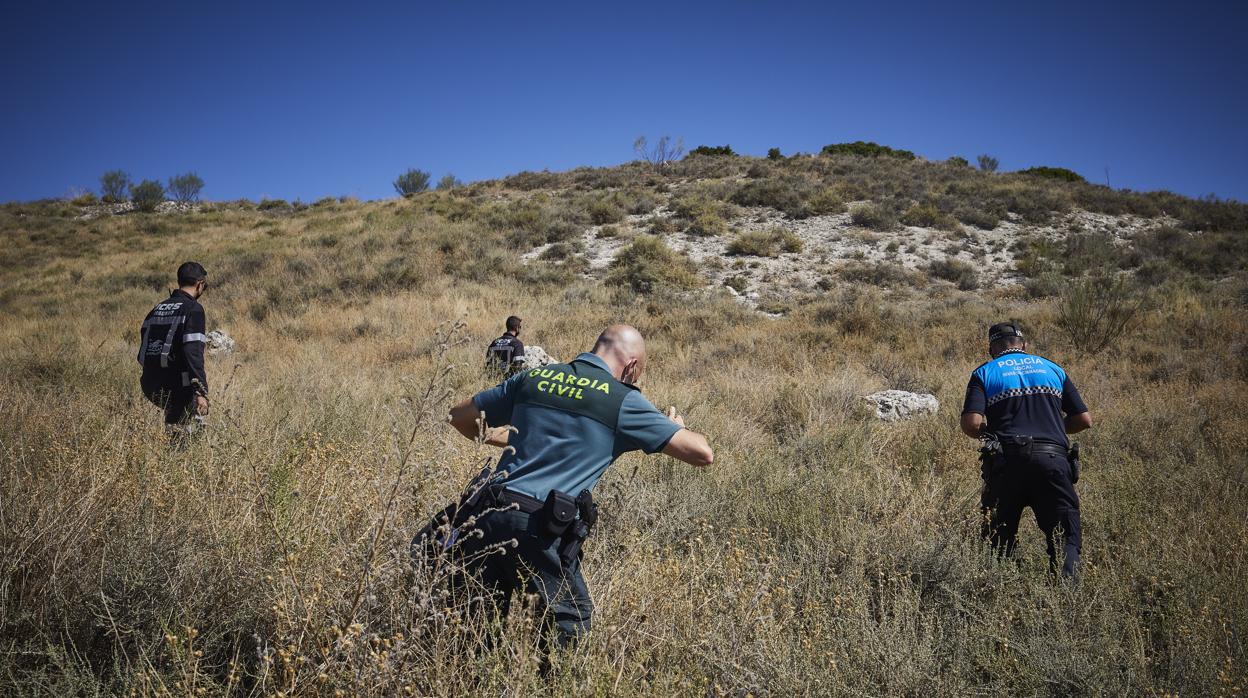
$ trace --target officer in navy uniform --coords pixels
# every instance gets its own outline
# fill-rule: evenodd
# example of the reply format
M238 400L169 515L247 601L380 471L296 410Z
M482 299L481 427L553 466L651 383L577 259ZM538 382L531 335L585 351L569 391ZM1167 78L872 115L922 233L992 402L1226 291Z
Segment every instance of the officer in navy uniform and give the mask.
M176 270L179 288L173 291L169 298L157 304L146 316L140 329L140 344L138 360L142 367L140 386L146 398L164 410L166 425L172 435L192 433L208 413L209 405L207 396L208 382L204 367L204 356L206 319L203 307L198 301L207 286L207 274L203 266L195 262L186 262Z
M1077 460L1072 458L1067 436L1092 427L1091 416L1071 379L1058 364L1028 352L1023 333L1015 323L999 323L989 328L989 360L973 371L967 388L960 426L968 436L984 439L983 458L985 484L981 501L985 519L985 534L997 551L1008 556L1014 548L1022 510L1029 505L1046 537L1051 566L1056 569L1056 547L1060 542L1064 551L1063 576L1074 576L1081 551L1080 501L1073 485L1078 479Z
M513 315L508 317L505 324L506 330L504 334L492 342L487 348L486 354L487 366L494 370L501 371L509 375L514 366L523 360L525 350L524 345L518 337L522 326L521 318Z
M449 421L463 436L506 448L488 482L465 499L462 514L485 512L472 522L473 534L460 536L462 515L435 531L431 524L413 544L432 538L445 550L455 545L456 553L494 594L500 611L506 614L513 591L537 595L547 625L553 624L556 644L565 648L590 629L593 607L581 568L579 548L598 514L589 491L615 459L627 452L663 453L696 466L710 465L714 454L703 436L687 429L674 407L659 412L636 387L646 364L645 342L639 332L628 325L606 327L589 353L582 353L570 362L525 371L452 407ZM488 548L496 548L492 554L478 554Z

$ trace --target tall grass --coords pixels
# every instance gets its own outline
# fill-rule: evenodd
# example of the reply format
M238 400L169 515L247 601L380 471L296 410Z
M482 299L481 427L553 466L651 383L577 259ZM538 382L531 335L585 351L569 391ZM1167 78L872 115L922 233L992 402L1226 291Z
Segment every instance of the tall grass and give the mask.
M1248 431L1243 280L1169 282L1108 353L1086 357L1064 342L1054 301L1026 301L1014 291L831 291L773 320L712 292L611 287L498 252L508 239L551 236L547 222L579 220L549 201L535 211L469 185L462 197L483 211L449 220L423 199L319 206L282 216L226 206L180 217L83 220L5 214L0 279L0 684L5 694L574 695L1236 695L1246 686ZM532 342L568 359L610 321L632 321L649 337L651 358L642 388L659 406L675 404L717 449L716 466L700 472L663 457L624 456L599 484L603 521L587 547L586 570L597 608L593 632L542 681L533 623L467 612L463 596L446 593L445 570L411 565L408 540L494 452L463 440L438 420L451 399L482 389L481 348L508 314L524 316ZM972 443L957 433L958 409L967 374L984 359L983 327L1006 316L1025 323L1034 349L1065 365L1096 415L1097 427L1083 436L1084 577L1076 587L1050 580L1040 531L1025 526L1016 560L996 561L978 538L978 474ZM165 272L190 257L209 267L209 324L237 338L239 353L208 358L214 389L212 428L186 451L166 450L157 413L138 395L133 349L142 315L163 293ZM877 423L858 397L888 386L933 392L943 403L939 414L900 424ZM632 176L626 169L513 177L534 188L570 178Z

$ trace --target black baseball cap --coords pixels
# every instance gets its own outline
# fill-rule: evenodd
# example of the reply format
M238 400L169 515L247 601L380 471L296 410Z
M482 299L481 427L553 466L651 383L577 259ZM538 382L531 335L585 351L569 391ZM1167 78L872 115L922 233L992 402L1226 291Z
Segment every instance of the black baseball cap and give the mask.
M1024 335L1017 325L1012 322L996 323L990 327L988 331L988 338L990 343L1013 337L1023 339Z

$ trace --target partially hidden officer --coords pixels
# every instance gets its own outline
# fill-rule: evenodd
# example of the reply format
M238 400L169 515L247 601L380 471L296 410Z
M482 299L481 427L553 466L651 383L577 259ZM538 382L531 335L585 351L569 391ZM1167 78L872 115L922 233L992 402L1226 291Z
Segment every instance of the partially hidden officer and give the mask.
M645 341L635 328L623 324L605 328L590 351L569 362L525 371L452 407L449 421L463 436L476 440L484 428L487 443L506 448L489 480L470 490L461 502L457 516L449 507L440 527L437 519L418 538L453 551L493 594L500 612L506 615L514 592L536 595L546 626L553 625L556 646L567 647L590 628L593 605L581 570L580 546L598 517L590 490L613 461L625 452L663 453L696 466L711 465L714 453L703 436L688 429L673 407L665 414L654 407L636 387L646 365ZM475 530L468 534L461 522L482 511L470 524Z
M138 360L143 367L139 385L146 398L164 410L164 421L170 434L176 436L192 433L208 413L208 382L204 366L204 350L207 339L205 311L199 301L207 286L207 272L198 262L186 262L177 269L178 288L172 291L168 298L156 304L145 318L140 329Z
M1046 538L1051 568L1056 570L1056 549L1060 543L1064 554L1062 575L1074 577L1081 552L1080 502L1074 486L1078 479L1078 450L1071 448L1067 436L1092 427L1092 418L1073 382L1061 366L1043 357L1028 353L1024 335L1016 323L998 323L989 328L989 359L972 373L966 392L960 427L968 436L985 439L982 450L984 485L981 504L985 519L985 534L996 551L1007 556L1014 550L1022 510L1030 505Z

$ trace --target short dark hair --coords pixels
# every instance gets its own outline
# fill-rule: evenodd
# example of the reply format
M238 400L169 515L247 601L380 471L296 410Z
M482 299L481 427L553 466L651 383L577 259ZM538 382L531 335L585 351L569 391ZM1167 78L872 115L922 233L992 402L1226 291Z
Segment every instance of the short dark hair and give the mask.
M179 266L177 273L177 280L180 287L192 286L207 278L207 272L201 264L192 261L188 261Z
M518 331L521 326L521 318L513 315L506 318L506 329L509 331Z

